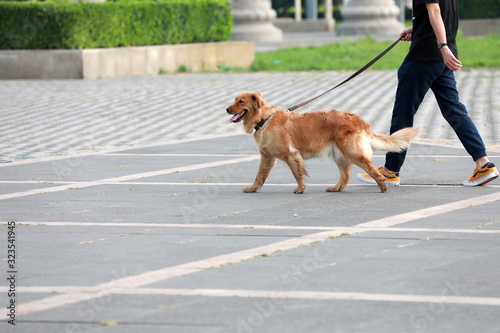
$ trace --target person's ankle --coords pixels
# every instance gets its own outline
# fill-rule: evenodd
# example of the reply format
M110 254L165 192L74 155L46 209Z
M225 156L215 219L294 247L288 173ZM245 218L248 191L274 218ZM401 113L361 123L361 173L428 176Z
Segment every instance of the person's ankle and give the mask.
M483 157L481 157L475 160L476 166L477 169L481 168L488 163L489 163L489 159L485 156Z
M384 166L384 169L387 173L392 174L396 174L397 172L389 170Z

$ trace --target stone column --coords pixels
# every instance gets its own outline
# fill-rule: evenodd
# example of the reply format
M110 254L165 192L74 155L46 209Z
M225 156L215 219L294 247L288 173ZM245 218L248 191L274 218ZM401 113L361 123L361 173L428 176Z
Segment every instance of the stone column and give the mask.
M233 0L233 7L231 11L234 19L233 29L231 39L239 41L244 40L260 42L280 42L283 38L283 34L281 30L274 26L272 22L276 19L276 11L272 9L269 2L261 0Z
M294 0L295 14L294 12L295 20L296 21L302 21L302 11L301 0Z
M396 5L394 0L350 0L347 6L341 11L345 21L337 28L337 34L342 35L361 35L384 36L392 36L397 37L404 28L404 24L397 20L400 10Z

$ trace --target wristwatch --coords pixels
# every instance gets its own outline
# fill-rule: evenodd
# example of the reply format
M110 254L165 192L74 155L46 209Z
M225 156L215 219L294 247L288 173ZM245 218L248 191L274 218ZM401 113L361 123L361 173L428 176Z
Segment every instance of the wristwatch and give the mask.
M438 43L438 48L441 49L445 46L449 45L446 43Z

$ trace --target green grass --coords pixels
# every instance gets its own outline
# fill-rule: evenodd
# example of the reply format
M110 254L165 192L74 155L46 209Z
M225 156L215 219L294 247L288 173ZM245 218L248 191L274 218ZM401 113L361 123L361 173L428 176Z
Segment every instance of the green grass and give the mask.
M256 58L249 71L307 71L316 70L320 71L331 70L358 70L390 45L391 41L379 42L367 37L356 41L313 47L301 48L297 47L256 54ZM459 49L459 56L464 68L500 68L500 59L498 51L500 47L500 34L492 34L487 36L478 38L466 38L459 35L457 41ZM370 68L381 70L397 70L407 53L410 46L410 42L401 42Z
M500 68L500 59L499 55L500 45L500 34L492 34L485 37L477 38L474 39L461 37L458 39L459 57L463 64L464 68Z

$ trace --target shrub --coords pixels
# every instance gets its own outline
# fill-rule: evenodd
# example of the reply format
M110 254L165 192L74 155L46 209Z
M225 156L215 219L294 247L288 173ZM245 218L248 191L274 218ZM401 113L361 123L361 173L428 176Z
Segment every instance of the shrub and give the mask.
M466 19L479 18L500 18L500 0L461 0L458 2L459 6L459 12L460 18Z
M232 27L232 17L230 13L230 6L227 0L175 0L135 1L96 3L58 1L42 2L0 2L0 49L71 49L171 44L221 41L229 39Z

